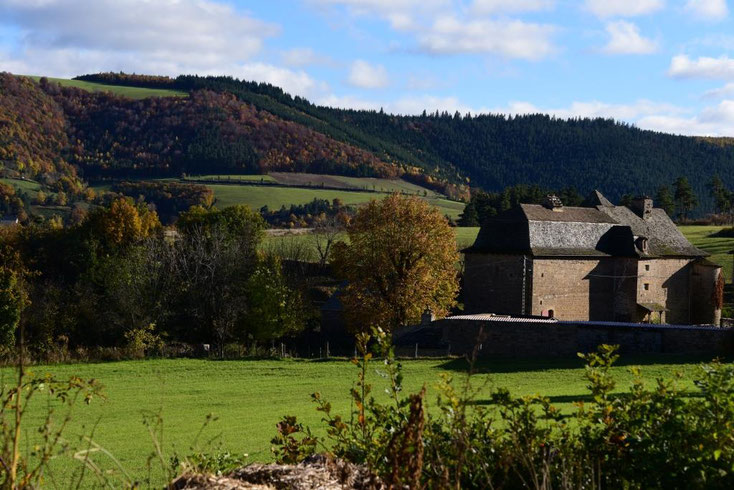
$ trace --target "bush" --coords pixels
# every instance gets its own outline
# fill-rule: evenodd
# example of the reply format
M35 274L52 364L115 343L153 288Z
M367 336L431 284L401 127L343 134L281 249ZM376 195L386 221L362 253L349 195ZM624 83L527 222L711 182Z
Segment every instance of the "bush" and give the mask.
M327 424L326 440L317 441L336 456L357 464L366 464L388 487L439 488L730 488L734 481L734 366L717 362L701 366L695 378L695 392L687 392L678 387L678 380L660 380L650 389L643 384L639 368L630 368L635 380L628 393L618 393L610 369L617 358L614 346L600 346L598 353L584 355L589 392L588 401L579 402L573 414L563 414L542 396L513 397L506 389L493 390L488 407L476 405L469 376L458 388L450 376L443 378L435 412L426 413L424 391L406 397L401 393L402 375L383 334L377 332L383 358L383 373L389 382L390 403L382 404L369 396L371 389L364 376L372 356L366 349L367 337L360 338L361 359L353 361L360 369L352 395L354 408L346 418L334 413L329 403L318 394L312 395ZM316 441L292 416L279 424L281 448L275 448L276 456L287 461L309 454ZM292 432L304 432L303 449L298 448L296 437L284 437L282 427L298 429Z

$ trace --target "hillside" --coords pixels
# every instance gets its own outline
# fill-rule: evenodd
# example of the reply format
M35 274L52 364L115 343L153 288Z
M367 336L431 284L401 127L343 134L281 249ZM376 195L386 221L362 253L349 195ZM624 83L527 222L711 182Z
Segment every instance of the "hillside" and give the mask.
M38 85L26 78L16 77L0 74L0 163L2 167L2 177L16 178L21 177L40 181L47 185L56 189L71 190L79 186L75 170L61 155L70 143L65 129L66 121L63 110L53 98L43 91L38 89Z
M582 195L597 187L615 201L625 193L654 195L661 185L668 185L680 175L687 176L701 201L703 212L712 206L707 185L713 175L718 174L729 188L734 187L734 146L725 139L684 137L642 130L609 120L594 119L561 120L542 115L523 116L426 114L419 116L398 116L372 111L340 110L317 106L302 98L293 97L268 84L238 81L230 78L183 76L176 78L117 74L88 75L81 80L61 81L65 87L44 78L35 84L28 78L2 74L0 83L12 88L3 90L0 99L3 171L1 177L24 177L66 188L78 188L77 173L87 180L180 177L184 174L262 174L273 172L326 174L362 178L400 178L455 199L468 199L468 184L494 192L515 184L538 184L545 188L576 188Z
M290 96L277 87L266 84L241 81L226 77L143 77L118 74L100 74L80 77L88 81L193 91L205 88L232 93L240 99L287 120L296 121L333 138L366 149L388 162L398 162L422 168L431 174L456 183L469 182L493 192L515 184L537 184L552 188L575 187L583 194L599 187L614 201L626 193L654 194L661 184L669 184L678 176L687 176L695 191L704 198L702 203L707 204L707 185L714 173L720 175L728 187L734 187L734 146L725 139L686 137L643 130L607 119L581 119L563 120L544 115L508 117L501 115L426 114L419 116L399 116L373 111L343 110L317 106L302 98Z

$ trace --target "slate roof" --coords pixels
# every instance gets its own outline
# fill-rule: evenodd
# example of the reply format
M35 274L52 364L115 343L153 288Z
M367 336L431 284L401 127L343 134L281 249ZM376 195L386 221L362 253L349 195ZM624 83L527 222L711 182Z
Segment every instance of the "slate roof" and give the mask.
M465 252L523 254L539 257L599 257L610 256L633 257L705 257L709 254L691 245L662 209L654 209L648 219L643 219L626 206L614 206L600 192L596 191L585 201L589 206L575 207L564 207L559 210L554 210L542 205L522 204L487 220L481 228L476 240ZM640 237L647 238L647 247L644 251L635 241Z

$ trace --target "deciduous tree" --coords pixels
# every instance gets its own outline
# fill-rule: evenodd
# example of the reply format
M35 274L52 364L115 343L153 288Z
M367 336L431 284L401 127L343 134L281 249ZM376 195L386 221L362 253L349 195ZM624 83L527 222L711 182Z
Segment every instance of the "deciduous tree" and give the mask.
M359 210L347 230L349 243L339 242L334 249L333 262L338 272L348 283L341 297L352 330L363 331L374 325L390 331L419 319L422 312L429 307L438 316L445 315L454 304L458 288L456 266L459 256L453 232L440 212L419 198L394 194L380 201L373 201Z

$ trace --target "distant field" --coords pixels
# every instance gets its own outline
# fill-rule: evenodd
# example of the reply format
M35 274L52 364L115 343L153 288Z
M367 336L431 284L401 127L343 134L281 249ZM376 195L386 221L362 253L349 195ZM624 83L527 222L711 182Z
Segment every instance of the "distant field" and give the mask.
M727 253L734 249L734 238L725 238L711 237L711 235L727 227L717 226L700 226L692 225L690 226L680 226L680 230L692 244L699 248L712 254L710 258L713 262L720 264L723 268L723 272L728 281L732 282L732 269L734 256Z
M377 178L355 177L302 173L272 172L269 174L276 182L286 185L327 186L325 187L342 187L347 189L375 191L388 193L393 192L402 192L408 194L414 194L425 195L428 197L439 197L440 194L422 187L400 179L383 179Z
M479 227L458 227L454 229L456 236L457 244L460 249L467 248L473 244L479 231Z
M320 189L310 189L295 187L280 187L216 184L208 184L214 191L217 207L224 207L239 204L246 204L255 210L267 205L271 210L278 209L283 205L287 207L292 204L304 204L316 199L332 200L338 198L346 205L358 205L385 197L388 193L382 193L342 190ZM444 199L427 197L427 201L438 208L442 213L456 219L463 210L465 204Z
M34 196L40 188L40 184L34 181L28 180L5 178L0 178L0 182L13 187L21 191L28 193L29 195Z
M188 181L210 181L214 180L219 181L252 182L277 182L272 176L259 174L257 175L238 175L216 174L207 175L188 176L183 180Z
M188 93L176 90L154 89L145 88L110 85L88 82L85 81L45 77L50 81L54 82L66 87L74 87L93 92L109 92L117 95L135 99L140 99L150 97L169 97L171 96L184 97L188 96ZM36 81L40 80L41 76L28 76Z
M162 444L166 462L174 450L183 455L189 454L196 435L209 413L217 417L200 438L198 449L207 451L226 450L238 455L248 453L250 461L272 461L270 440L275 434L275 424L285 415L297 415L299 421L313 428L318 435L324 435L324 425L310 398L311 393L318 391L332 402L335 412L347 415L350 405L349 391L356 379L356 368L346 360L315 361L301 360L265 360L217 361L178 359L42 366L33 369L37 374L52 373L61 376L77 375L84 379L97 378L105 387L106 401L94 400L90 406L79 405L66 435L72 445L80 445L78 436L94 430L94 440L112 454L133 479L140 481L147 475L146 463L153 450L153 444L143 421L144 416L160 413L164 423ZM573 410L572 402L588 395L580 359L562 360L501 360L479 363L474 380L478 402L486 404L491 387L507 387L515 395L543 394L564 411ZM450 374L461 381L466 368L465 361L454 359L404 360L405 393L413 393L425 386L427 390L428 410L433 411L440 373ZM622 357L624 363L640 363L645 381L650 387L658 377L668 378L678 371L684 376L679 382L682 387L691 387L695 361L703 359L658 355L642 357ZM54 459L52 466L54 487L74 487L66 483L79 466L68 455ZM386 380L374 371L380 366L376 361L367 371L368 382L374 384L374 397L385 401ZM41 424L46 397L38 394L28 415L35 426ZM633 377L623 365L612 369L620 391L629 389ZM153 463L154 488L162 488L165 482L158 463ZM105 469L114 469L113 461L97 452L94 459ZM102 487L88 473L83 488ZM9 369L1 369L0 378L9 374ZM30 426L24 437L35 434ZM122 487L121 481L116 479L114 487ZM209 445L205 442L213 438L215 442Z

